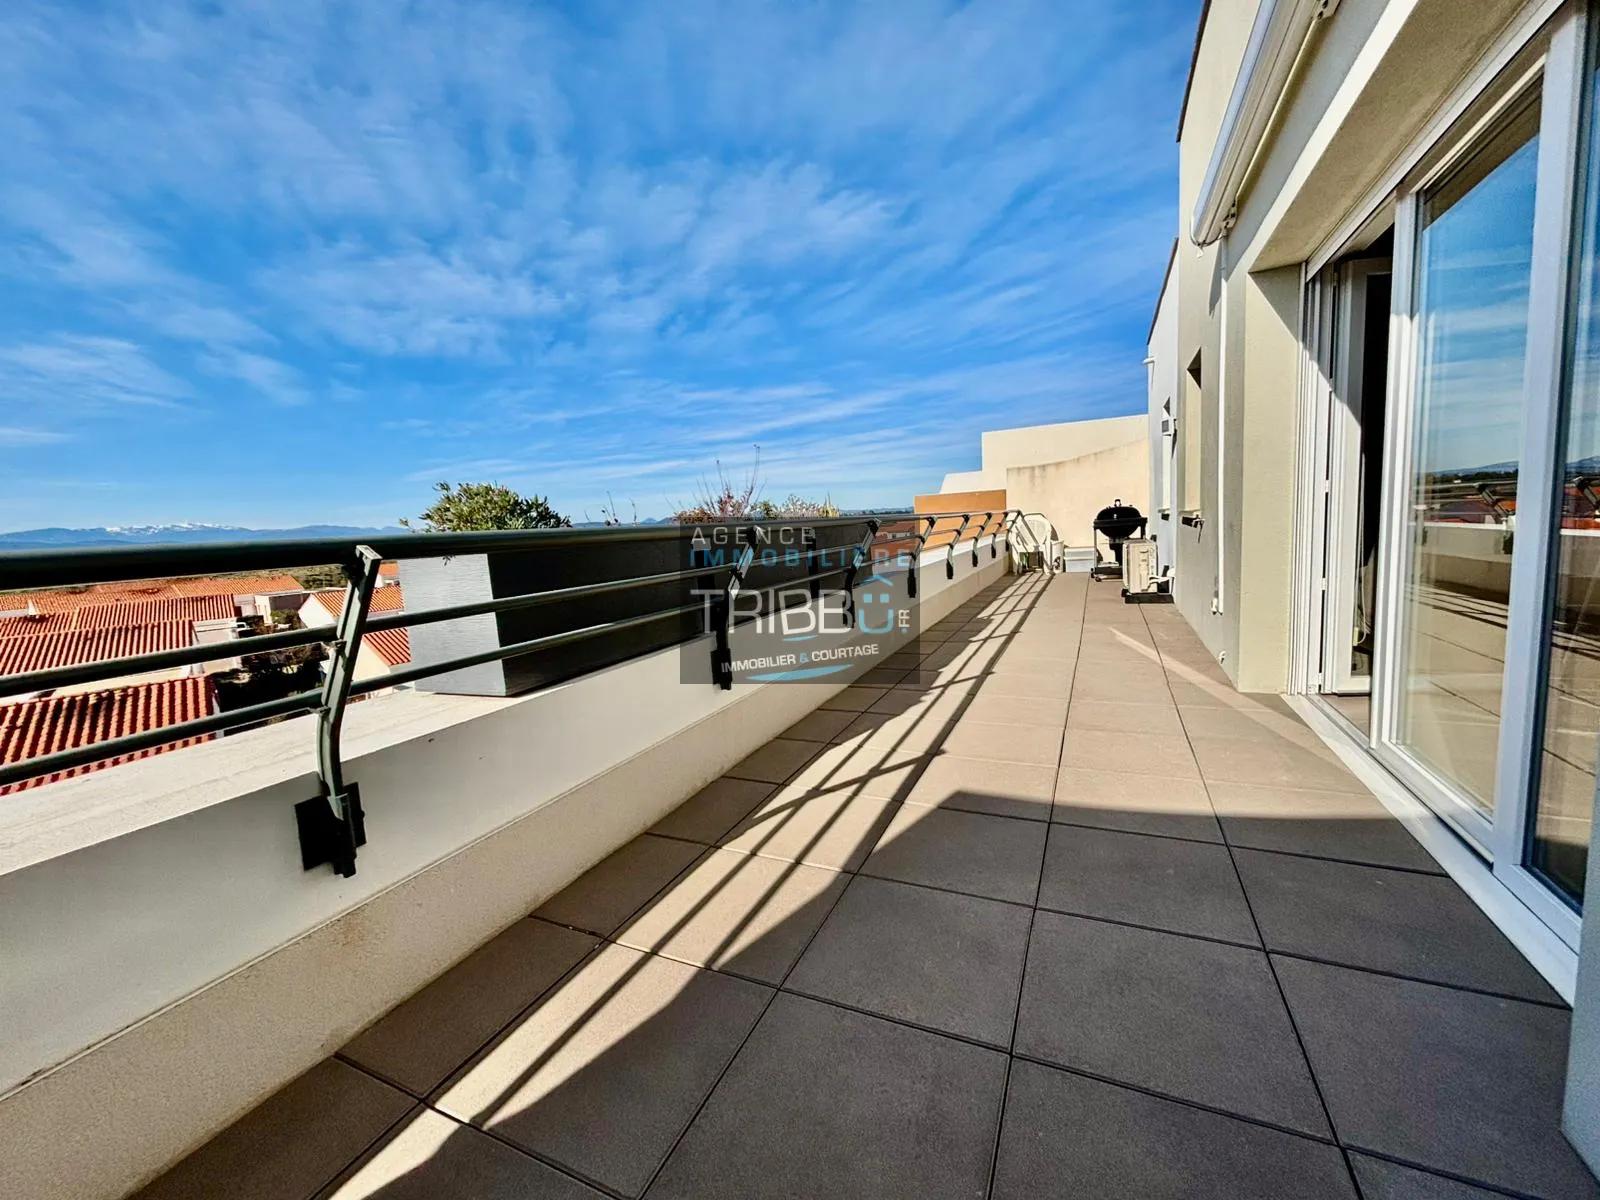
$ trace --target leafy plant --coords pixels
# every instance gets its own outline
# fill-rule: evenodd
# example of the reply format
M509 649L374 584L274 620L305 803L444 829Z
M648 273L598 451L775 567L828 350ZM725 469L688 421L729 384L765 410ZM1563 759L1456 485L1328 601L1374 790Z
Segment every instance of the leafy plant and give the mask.
M456 485L441 481L433 486L438 497L419 517L424 532L462 532L504 530L520 530L571 527L570 519L556 512L542 495L523 496L512 489L496 483L464 483ZM400 518L400 524L408 529L413 527L408 519Z
M820 501L809 500L791 492L781 503L761 496L760 455L757 447L756 459L742 481L736 483L728 474L720 459L716 461L716 485L712 486L703 480L695 503L679 510L674 519L681 524L723 523L744 520L821 519L839 516L839 510L827 496Z

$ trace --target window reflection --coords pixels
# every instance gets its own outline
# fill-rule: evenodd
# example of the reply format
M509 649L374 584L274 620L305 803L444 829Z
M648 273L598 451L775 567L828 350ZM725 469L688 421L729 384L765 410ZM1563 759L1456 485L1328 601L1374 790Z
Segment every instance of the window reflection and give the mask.
M1537 150L1538 104L1532 99L1508 117L1493 136L1423 198L1418 249L1420 352L1414 402L1407 573L1401 622L1397 741L1487 817L1492 814L1518 479Z
M1528 850L1528 864L1574 905L1582 907L1596 783L1597 736L1600 732L1600 280L1595 257L1600 251L1600 189L1595 180L1600 134L1590 116L1589 179L1586 196L1567 395L1561 423L1561 497L1557 512L1555 559L1547 632L1543 727ZM1589 104L1595 106L1595 88L1591 86Z

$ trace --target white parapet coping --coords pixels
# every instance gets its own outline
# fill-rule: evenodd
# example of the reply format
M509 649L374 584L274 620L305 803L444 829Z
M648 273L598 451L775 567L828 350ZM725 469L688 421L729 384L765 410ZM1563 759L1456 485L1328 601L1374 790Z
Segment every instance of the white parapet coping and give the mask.
M352 705L345 720L346 774L361 784L369 838L352 879L301 869L292 806L316 793L310 720L301 719L13 795L0 804L0 1147L0 1195L87 1200L122 1196L153 1177L485 942L839 690L841 683L741 685L730 691L679 683L679 650L672 648L518 699L486 699L401 692ZM1005 574L1008 558L957 559L956 579L946 582L944 547L922 558L920 620L929 625Z

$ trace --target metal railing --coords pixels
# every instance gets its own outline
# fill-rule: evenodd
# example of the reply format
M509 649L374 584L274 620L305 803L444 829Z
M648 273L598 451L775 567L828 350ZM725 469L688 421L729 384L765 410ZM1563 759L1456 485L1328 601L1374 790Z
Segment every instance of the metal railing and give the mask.
M746 584L756 545L778 527L803 529L808 568L833 551L851 551L835 564L755 589L770 598L803 585L815 599L825 579L841 576L852 609L857 575L880 546L910 542L908 592L915 597L921 554L931 535L953 532L946 556L946 578L954 578L956 548L969 540L974 568L985 536L993 558L1003 536L1009 555L1015 530L1038 542L1020 511L877 514L809 520L728 522L716 527L672 525L453 534L408 534L372 540L306 539L175 547L123 547L53 552L0 552L0 593L165 578L337 566L347 579L343 608L332 626L284 630L234 640L0 676L0 699L309 646L326 645L328 658L321 687L0 766L1 787L204 736L226 733L291 715L316 714L319 794L295 806L304 869L329 864L339 875L351 876L366 832L358 785L344 778L340 738L345 710L353 698L459 670L515 658L702 613L706 619L674 640L676 644L713 634L713 681L729 689L728 638L737 621L732 599ZM533 553L578 547L684 541L697 527L732 530L742 552L730 562L613 578L413 611L372 614L370 608L382 562ZM399 669L361 681L353 678L359 647L367 634L621 594L664 585L710 585L713 595L721 598L667 606ZM838 546L821 546L819 534L862 529L861 537Z

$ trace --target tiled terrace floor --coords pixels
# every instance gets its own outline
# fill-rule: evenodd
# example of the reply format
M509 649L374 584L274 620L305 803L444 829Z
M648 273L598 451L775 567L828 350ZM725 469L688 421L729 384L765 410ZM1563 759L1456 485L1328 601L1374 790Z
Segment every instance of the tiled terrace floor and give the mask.
M1461 1199L1503 1191L1546 1198L1600 1195L1557 1129L1569 1012L1505 940L1280 700L1237 696L1172 608L1124 606L1114 584L1029 576L992 590L744 763L156 1182L148 1197L685 1197L1333 1197Z

